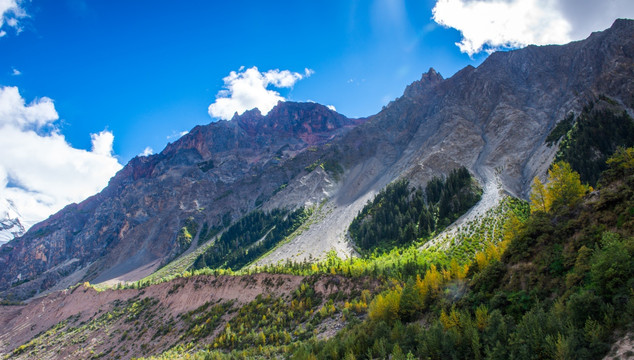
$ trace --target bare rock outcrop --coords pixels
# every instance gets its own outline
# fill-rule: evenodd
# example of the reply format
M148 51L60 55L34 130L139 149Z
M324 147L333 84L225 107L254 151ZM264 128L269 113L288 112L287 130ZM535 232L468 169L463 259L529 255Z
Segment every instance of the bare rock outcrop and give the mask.
M392 180L405 177L415 184L425 184L432 176L444 174L459 166L467 166L486 188L526 198L533 176L543 176L556 150L545 146L544 140L553 127L570 112L578 112L584 104L602 94L609 96L631 111L634 107L634 20L617 20L610 29L592 34L588 39L559 46L529 46L520 50L494 53L477 68L469 66L445 80L433 68L406 89L404 95L392 102L379 113L367 119L349 119L318 104L288 102L279 104L265 116L255 109L233 119L197 127L157 155L135 158L112 179L107 189L81 203L71 205L0 248L0 293L26 299L78 271L84 271L84 278L96 282L108 280L156 261L164 263L186 250L190 243L177 241L177 233L190 218L200 225L218 226L240 217L259 206L265 209L318 204L327 199L324 214L301 236L281 247L262 262L271 262L291 258L298 260L317 258L333 248L343 255L352 255L346 235L348 225L367 200ZM340 167L341 171L323 171L315 164L326 163Z

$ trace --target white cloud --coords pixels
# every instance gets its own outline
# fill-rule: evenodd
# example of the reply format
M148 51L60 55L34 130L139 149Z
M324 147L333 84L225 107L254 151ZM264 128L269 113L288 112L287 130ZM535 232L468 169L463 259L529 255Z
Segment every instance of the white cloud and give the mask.
M154 152L152 148L148 146L143 150L143 152L138 155L141 156L148 156L153 154Z
M591 32L608 28L617 17L634 17L634 3L630 0L608 0L604 1L588 0L438 0L432 11L434 20L441 25L459 30L463 38L457 45L461 51L471 55L483 51L491 52L501 48L514 48L529 45L561 44L587 37Z
M58 115L50 98L44 97L26 106L24 100L20 95L17 87L4 87L0 89L0 126L5 125L11 125L20 128L24 128L31 127L40 128L58 119Z
M166 139L169 141L176 140L189 133L189 131L181 131L179 132L173 131L172 134L166 136Z
M260 72L256 66L245 70L243 66L237 72L233 71L223 79L225 89L220 91L217 95L215 102L210 105L208 109L209 115L213 117L228 120L233 117L235 113L241 114L247 110L258 108L262 114L266 114L280 101L286 100L277 91L268 89L269 86L280 88L288 88L293 87L296 82L313 74L314 70L306 69L303 73L292 72L288 70L270 70L266 72Z
M92 150L93 153L107 156L111 156L113 151L113 146L114 136L111 131L104 130L99 133L95 134L91 134Z
M11 75L14 76L18 76L22 74L18 69L14 68L12 68Z
M22 0L0 0L0 29L2 29L5 25L9 27L14 28L17 33L21 32L21 28L19 24L19 19L27 17L27 13L21 6ZM0 30L0 38L7 34L5 30Z
M105 187L109 179L122 167L112 153L113 134L109 131L105 130L97 134L91 134L93 149L89 151L73 148L58 131L54 123L59 117L50 98L37 99L27 105L16 87L2 87L0 91L0 198L12 202L23 217L24 223L27 227L46 218L69 203L81 201L87 197L96 193ZM1 214L8 209L0 209Z

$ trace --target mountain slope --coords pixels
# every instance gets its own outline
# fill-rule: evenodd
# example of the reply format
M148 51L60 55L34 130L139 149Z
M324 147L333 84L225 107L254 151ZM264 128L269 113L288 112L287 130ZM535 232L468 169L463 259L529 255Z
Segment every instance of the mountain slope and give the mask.
M501 199L500 191L526 198L535 175L543 176L558 148L545 146L544 140L556 123L570 111L577 112L590 100L604 93L618 100L631 110L634 105L634 21L618 19L610 29L593 34L586 40L560 46L532 46L516 51L493 53L479 68L467 67L445 81L433 69L405 90L405 95L389 104L385 109L351 132L338 144L346 172L336 192L326 206L328 210L324 220L259 263L274 263L290 256L297 260L305 260L312 251L318 251L323 238L331 239L331 244L345 244L348 225L367 201L389 182L402 177L410 179L413 184L427 182L433 175L446 174L453 168L465 165L478 177L484 188L483 200L459 222L467 222L484 213Z
M627 357L630 348L633 300L631 296L634 272L634 191L634 148L616 151L596 191L558 198L558 205L545 212L512 199L503 212L501 241L492 242L463 265L457 264L458 254L440 258L401 247L391 263L385 253L378 268L377 257L347 261L334 258L315 264L284 267L288 273L303 267L311 276L263 273L232 276L215 276L211 270L151 285L145 282L99 291L85 283L21 305L0 307L0 353L11 359L99 358L197 359L274 358L310 359L373 358L412 358L518 359L551 358L602 359L609 351L613 358ZM549 182L581 182L567 177L549 177ZM477 238L484 244L486 235L478 230Z
M303 170L304 164L312 161L316 153L307 149L329 143L362 121L348 119L318 104L300 104L287 102L280 104L264 117L256 109L233 119L197 127L157 155L135 158L111 180L105 190L81 203L71 205L29 230L27 234L3 246L0 258L0 289L5 289L12 283L31 280L14 289L17 297L29 296L49 287L68 274L81 270L88 280L99 282L120 276L139 268L146 268L146 272L137 275L142 277L162 263L185 251L189 244L177 242L177 234L190 218L199 225L219 226L241 216Z
M500 199L500 191L526 197L533 176L543 175L557 149L546 146L544 140L552 128L571 111L578 112L585 103L603 93L631 110L634 106L634 21L618 19L609 30L592 34L588 39L561 46L532 46L516 51L493 53L479 68L467 67L446 80L432 69L405 90L404 95L368 119L352 120L316 104L280 103L264 117L256 109L233 119L198 127L157 155L133 159L100 194L70 206L30 229L27 234L0 247L0 289L22 299L60 283L62 279L86 279L97 282L128 276L129 281L144 276L187 249L198 237L179 238L178 234L188 223L198 230L206 226L221 228L259 206L266 210L322 204L309 228L259 261L260 265L288 259L301 260L320 257L333 248L342 256L354 255L347 236L347 228L360 209L383 187L397 178L407 178L415 186L463 165L476 175L485 191L483 199L464 219L483 213ZM327 171L323 164L333 164L335 171Z

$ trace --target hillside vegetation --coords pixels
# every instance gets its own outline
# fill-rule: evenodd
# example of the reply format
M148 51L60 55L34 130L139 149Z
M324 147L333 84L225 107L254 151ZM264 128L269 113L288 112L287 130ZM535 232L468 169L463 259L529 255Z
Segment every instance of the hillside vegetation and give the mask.
M193 265L193 269L210 268L239 269L257 258L271 249L286 237L295 231L310 215L312 211L301 208L292 212L276 209L268 213L258 210L252 212L227 229L206 251L198 256Z
M229 359L252 358L331 359L416 359L596 359L606 355L615 339L631 329L634 314L634 148L618 150L610 159L595 192L582 184L577 173L565 163L555 163L543 187L544 195L553 205L543 208L537 196L532 199L530 213L520 201L508 200L479 224L466 224L453 240L453 249L464 248L462 252L441 250L433 247L421 253L418 242L381 253L374 252L364 257L344 260L331 253L326 260L315 263L289 263L245 270L236 274L252 272L287 273L303 275L303 280L293 287L275 275L261 274L256 282L250 274L240 277L245 286L244 291L252 292L251 283L279 290L244 303L217 301L186 312L167 315L160 304L173 295L194 293L199 286L214 286L217 280L207 275L219 271L202 269L184 274L193 280L177 279L162 285L139 283L127 286L139 294L112 304L109 310L84 321L75 316L64 320L9 354L8 358L28 358L61 350L62 343L82 345L80 352L88 357L99 358L117 354L123 358L144 354L153 359ZM90 337L101 338L97 328L108 329L104 335L119 341L117 346L104 347L102 341L88 342ZM166 286L170 289L165 300L143 294L156 293L152 286ZM487 227L498 228L494 237ZM584 189L575 193L566 189ZM233 274L228 268L221 273ZM501 230L497 224L504 219Z
M358 277L349 268L355 264L371 275L376 259L388 260L396 252L403 258L392 263L390 272L378 272L378 277L383 279L383 290L370 300L367 293L353 302L324 304L319 312L344 319L347 326L329 340L291 335L292 341L286 345L274 345L262 340L257 348L243 349L240 340L223 351L209 349L192 353L193 358L201 359L280 356L295 359L384 359L428 358L433 359L597 359L607 354L616 337L631 329L634 310L634 149L620 149L609 161L596 191L568 197L565 188L584 188L575 172L565 163L555 164L546 183L545 192L557 204L544 211L534 198L530 213L509 211L500 242L490 242L465 266L447 257L422 256L414 265L406 247L362 260L343 261L332 258L326 269ZM187 351L183 349L168 352L158 358L181 358ZM323 271L321 265L313 264L311 268L316 272ZM297 264L286 271L297 271L303 267ZM231 326L242 326L239 321Z
M604 96L600 97L584 106L580 114L576 116L572 113L555 127L546 140L551 145L561 139L559 149L555 160L568 162L580 175L582 182L595 186L600 175L607 167L606 160L615 152L618 147L634 147L634 120L630 117L625 109L614 100Z
M296 358L385 358L389 355L396 359L413 356L417 358L494 359L598 359L607 353L616 335L630 329L634 316L634 149L620 150L608 162L608 168L601 179L599 191L569 199L547 212L537 209L538 204L532 204L534 210L524 222L513 216L507 224L505 238L494 250L477 257L466 272L460 268L439 269L433 266L425 273L394 284L369 304L369 320L350 326L330 340L304 344L296 349ZM549 184L558 180L551 175ZM416 319L424 319L423 325Z
M427 240L435 234L441 231L472 207L480 200L482 191L465 167L461 167L450 172L446 178L432 178L426 186L424 190L420 188L410 188L408 180L401 180L389 185L376 196L373 201L369 202L352 222L349 228L350 235L358 247L366 253L374 250L385 251L398 246L408 245L417 239Z

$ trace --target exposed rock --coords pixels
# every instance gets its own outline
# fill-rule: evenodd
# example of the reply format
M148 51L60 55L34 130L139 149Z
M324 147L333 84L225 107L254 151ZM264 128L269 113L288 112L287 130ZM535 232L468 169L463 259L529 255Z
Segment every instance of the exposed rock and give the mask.
M634 106L634 21L618 19L610 29L592 34L588 39L561 46L530 46L520 50L494 53L477 68L468 67L445 80L433 68L405 90L404 96L392 102L378 114L367 119L351 120L318 104L280 103L265 116L255 109L233 119L197 127L157 155L135 158L111 180L109 186L101 193L78 204L72 204L0 249L0 288L22 299L52 286L75 271L86 271L86 279L96 282L104 281L157 261L164 263L186 249L176 241L177 232L190 217L200 224L219 225L226 219L236 219L260 205L266 209L317 204L329 199L323 207L325 214L300 236L278 249L261 262L292 258L296 260L319 257L334 248L342 255L352 255L346 235L349 223L368 200L389 182L405 176L414 184L423 184L435 175L445 174L462 164L474 173L485 189L526 197L533 177L543 175L556 150L545 146L544 139L557 122L571 111L578 112L585 103L601 94L614 98L631 110ZM335 162L343 168L343 173L327 173L309 165L321 161ZM496 194L486 194L485 199L494 199Z
M73 272L89 266L85 279L95 282L106 281L158 260L165 262L184 250L176 241L176 235L186 219L192 217L200 224L219 225L224 217L238 218L255 207L256 201L269 198L275 190L306 170L305 166L319 158L319 153L307 150L332 142L363 121L349 119L318 104L279 103L267 116L263 116L256 110L248 112L229 121L221 121L204 126L198 126L159 154L146 157L137 157L112 178L107 189L79 204L73 204L30 229L26 235L3 246L0 255L0 291L10 288L10 293L17 298L30 297L51 286ZM70 258L79 260L60 269ZM297 203L305 201L302 197Z
M394 101L362 126L357 127L336 144L346 171L335 193L327 205L328 215L292 241L278 249L259 263L272 263L289 258L298 261L319 257L332 248L344 256L351 253L338 245L346 241L347 227L366 202L388 183L402 177L408 178L412 184L425 184L432 176L446 174L453 168L465 166L474 173L485 190L484 199L467 217L484 212L501 198L500 192L527 198L533 177L545 175L557 148L545 146L544 140L555 125L570 111L577 112L590 100L601 94L617 99L632 109L632 89L634 85L634 20L617 20L609 30L592 34L588 39L561 46L530 46L521 50L493 53L479 68L467 67L445 80L431 70L406 89L404 96Z
M415 99L423 95L424 92L433 88L437 84L443 81L443 77L432 68L430 68L427 73L423 74L420 80L414 82L405 88L404 96Z

